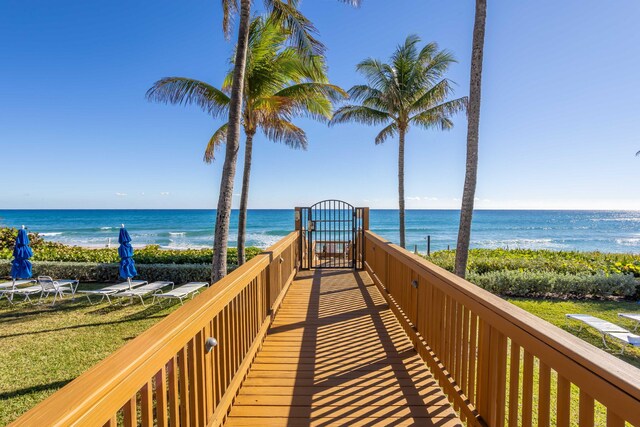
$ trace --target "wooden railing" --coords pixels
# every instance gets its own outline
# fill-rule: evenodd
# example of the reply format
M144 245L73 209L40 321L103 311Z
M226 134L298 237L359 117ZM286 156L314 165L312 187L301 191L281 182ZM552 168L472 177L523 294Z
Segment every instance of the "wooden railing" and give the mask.
M366 236L366 268L398 317L422 357L426 361L455 408L468 425L509 426L570 426L624 426L626 422L640 427L640 370L482 289L367 231Z
M294 232L226 277L67 385L17 420L14 426L114 426L118 425L133 426L140 423L144 426L199 426L220 425L224 420L231 404L268 329L270 322L297 270L299 240L299 233ZM217 345L211 349L207 342L210 337L217 339Z

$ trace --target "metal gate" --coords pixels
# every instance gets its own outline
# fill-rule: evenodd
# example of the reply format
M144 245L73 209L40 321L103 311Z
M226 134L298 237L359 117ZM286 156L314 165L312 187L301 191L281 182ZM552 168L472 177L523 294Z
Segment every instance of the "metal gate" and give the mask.
M302 237L301 241L302 269L319 268L354 268L361 269L364 251L363 216L364 208L357 208L345 202L337 200L326 200L317 203L310 207L300 209Z

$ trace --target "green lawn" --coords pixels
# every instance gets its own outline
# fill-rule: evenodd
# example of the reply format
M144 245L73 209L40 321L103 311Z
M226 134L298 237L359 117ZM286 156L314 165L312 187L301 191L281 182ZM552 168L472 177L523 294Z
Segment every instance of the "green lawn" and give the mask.
M564 315L569 313L578 314L589 314L633 330L634 323L618 317L618 313L625 312L640 313L640 307L637 303L628 301L566 300L548 300L517 298L509 298L508 301L545 320L567 331L633 365L640 368L640 349L627 347L624 355L618 355L621 347L608 341L611 351L604 348L600 334L591 329L587 329L577 332L570 327L577 328L579 323L573 322L568 326Z
M618 317L618 312L640 312L640 305L634 302L626 301L566 300L545 300L525 298L509 298L508 301L569 332L624 361L640 368L640 349L627 347L624 355L619 355L620 345L609 342L610 349L604 349L600 334L592 330L584 329L578 333L575 329L579 324L572 322L569 327L565 319L565 314L570 313L590 314L633 330L634 324ZM571 393L571 427L578 427L579 388L572 384ZM606 425L606 409L601 403L595 402L595 425ZM538 402L538 377L539 361L535 359L533 385L534 392L533 399L533 408L537 408ZM555 402L557 394L557 373L551 372L551 402ZM556 405L552 403L551 408L551 425L555 425L556 419ZM537 410L533 410L533 425L537 425ZM522 374L520 382L522 385ZM523 415L519 411L519 416Z
M74 302L69 298L53 307L49 304L43 305L20 304L11 307L4 299L0 300L0 400L0 425L6 425L149 327L177 308L179 304L169 306L165 303L165 309L156 305L144 307L138 302L132 305L106 304L89 305L84 296ZM81 284L83 290L91 286ZM101 287L96 284L91 287Z

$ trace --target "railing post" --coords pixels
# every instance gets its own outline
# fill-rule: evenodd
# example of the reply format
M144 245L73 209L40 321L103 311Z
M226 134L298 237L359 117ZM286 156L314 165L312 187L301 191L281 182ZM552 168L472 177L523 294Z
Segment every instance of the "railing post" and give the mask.
M478 363L477 371L478 373L476 387L476 399L477 409L480 415L489 423L491 423L490 412L491 405L490 400L492 396L490 395L491 391L489 385L491 374L490 370L491 364L491 328L484 320L479 321L478 335Z
M365 231L369 230L369 207L364 207L363 210L363 230Z
M365 269L366 253L366 231L369 230L369 207L362 207L360 208L356 208L357 215L362 220L361 224L361 228L357 230L356 239L356 248L359 254L355 254L355 258L356 262L360 256L360 268Z
M300 231L302 227L301 226L301 207L295 207L295 229L296 231Z
M302 207L295 207L295 214L294 218L295 226L295 231L297 231L299 235L298 250L298 254L296 262L297 262L298 269L301 269L303 265L303 237L302 232L303 234L302 227Z

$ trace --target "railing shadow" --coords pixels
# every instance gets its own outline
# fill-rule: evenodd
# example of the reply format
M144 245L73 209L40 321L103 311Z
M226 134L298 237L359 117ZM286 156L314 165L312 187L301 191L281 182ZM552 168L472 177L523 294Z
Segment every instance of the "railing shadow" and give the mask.
M395 425L415 421L416 425L441 426L451 421L451 407L399 326L390 331L388 322L396 322L381 296L374 298L375 286L362 280L365 273L325 270L317 270L299 275L311 274L311 288L304 320L275 327L270 331L272 336L302 329L301 342L297 365L291 368L296 374L288 425L299 425L304 418L318 425L333 424L340 420L346 424L356 423L364 425ZM312 356L308 349L314 349Z
M50 383L33 386L1 393L0 394L0 401L7 399L13 398L38 392L53 390L57 390L61 388L74 379L70 378L71 379L65 380L55 381Z

